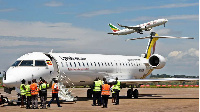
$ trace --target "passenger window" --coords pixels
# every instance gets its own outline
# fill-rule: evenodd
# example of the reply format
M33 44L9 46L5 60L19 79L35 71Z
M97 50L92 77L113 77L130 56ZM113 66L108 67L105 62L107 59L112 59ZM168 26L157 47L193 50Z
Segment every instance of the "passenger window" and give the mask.
M82 63L85 68L85 65L83 61Z
M79 61L78 63L81 68L81 65Z
M89 64L87 63L88 68L89 66Z
M96 63L94 62L95 67L96 65Z
M71 61L70 63L71 68L72 66Z
M68 68L68 63L66 61L66 65Z
M75 67L76 67L76 63L74 62Z
M46 66L46 65L45 61L41 60L35 60L35 66Z
M33 60L23 60L19 66L33 66Z

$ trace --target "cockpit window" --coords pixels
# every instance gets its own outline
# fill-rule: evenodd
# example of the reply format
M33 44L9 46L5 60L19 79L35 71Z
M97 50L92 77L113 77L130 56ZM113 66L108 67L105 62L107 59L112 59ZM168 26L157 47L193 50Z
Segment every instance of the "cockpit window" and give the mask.
M46 65L45 61L41 60L35 60L35 66L46 66Z
M22 60L19 60L15 62L12 66L18 66L21 61Z
M19 66L33 66L33 60L23 60Z

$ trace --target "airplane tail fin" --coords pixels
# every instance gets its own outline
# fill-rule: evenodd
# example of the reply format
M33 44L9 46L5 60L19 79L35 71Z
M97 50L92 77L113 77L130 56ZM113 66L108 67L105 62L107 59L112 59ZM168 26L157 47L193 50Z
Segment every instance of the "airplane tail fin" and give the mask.
M120 31L120 29L110 23L109 25L111 29L113 32Z
M150 38L148 44L147 48L145 54L146 52L146 57L148 60L150 56L155 53L155 51L156 41L160 38ZM150 37L155 36L159 36L157 33L153 32L152 31L150 35L152 36ZM153 48L153 49L152 50L152 48Z
M191 37L181 37L167 36L160 36L156 33L155 32L151 32L150 35L151 36L137 38L127 39L126 41L130 40L145 39L149 38L149 42L145 53L145 58L149 59L150 56L155 53L155 51L156 41L160 38L169 38L173 39L177 38L182 39L195 39Z

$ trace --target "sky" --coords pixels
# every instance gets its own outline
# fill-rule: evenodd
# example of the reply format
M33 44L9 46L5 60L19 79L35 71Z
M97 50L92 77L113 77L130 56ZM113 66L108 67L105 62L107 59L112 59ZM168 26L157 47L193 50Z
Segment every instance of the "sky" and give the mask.
M124 36L125 35L119 36L108 35L107 32L112 32L108 25L110 22L120 29L124 29L117 26L117 23L124 25L132 26L144 23L152 20L164 18L168 20L166 27L160 26L153 28L152 31L156 32L161 36L177 36L192 37L196 38L192 40L186 39L160 39L157 41L155 53L161 55L167 59L166 65L163 69L155 70L154 69L153 74L183 75L199 76L199 0L120 0L0 0L0 71L6 71L18 58L24 54L32 52L50 52L53 48L53 52L80 53L84 54L88 53L97 54L139 56L146 51L148 40L124 41L129 38L135 38L147 36L150 34L150 30L141 35L136 33Z

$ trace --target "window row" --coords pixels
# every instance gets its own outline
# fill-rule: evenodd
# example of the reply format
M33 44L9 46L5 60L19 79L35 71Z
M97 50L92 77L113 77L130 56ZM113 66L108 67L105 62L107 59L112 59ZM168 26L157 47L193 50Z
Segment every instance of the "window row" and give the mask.
M100 67L101 66L114 66L114 64L117 66L139 66L142 64L138 63L115 63L109 62L111 63L107 62L85 62L87 63L81 62L66 62L66 66L69 67L83 67L96 66ZM64 65L61 61L62 67L64 67Z

